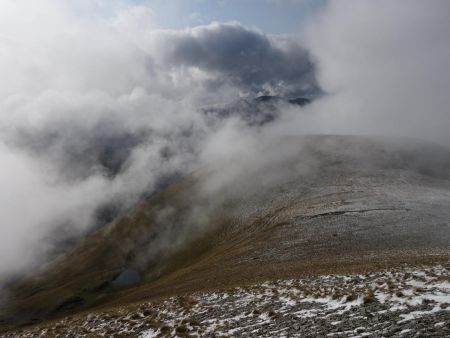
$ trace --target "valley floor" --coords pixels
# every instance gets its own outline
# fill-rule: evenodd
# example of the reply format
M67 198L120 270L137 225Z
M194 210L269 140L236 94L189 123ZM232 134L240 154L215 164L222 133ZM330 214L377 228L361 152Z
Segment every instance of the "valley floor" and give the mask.
M285 279L216 291L197 293L150 302L144 302L112 309L76 315L51 322L9 333L4 337L127 337L281 337L434 337L450 337L450 264L446 263L432 266L409 266L361 275L332 275L295 279Z

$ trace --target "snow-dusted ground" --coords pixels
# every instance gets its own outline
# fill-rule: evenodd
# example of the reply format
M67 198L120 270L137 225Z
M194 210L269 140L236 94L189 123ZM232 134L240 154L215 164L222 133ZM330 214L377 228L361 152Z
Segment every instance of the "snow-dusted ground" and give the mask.
M80 337L105 336L176 337L303 337L362 337L367 336L390 337L430 336L450 337L450 291L449 266L440 265L432 267L407 267L365 275L329 276L274 281L245 287L173 297L159 302L149 302L86 315L69 317L58 321L11 333L6 337L44 337L51 336Z

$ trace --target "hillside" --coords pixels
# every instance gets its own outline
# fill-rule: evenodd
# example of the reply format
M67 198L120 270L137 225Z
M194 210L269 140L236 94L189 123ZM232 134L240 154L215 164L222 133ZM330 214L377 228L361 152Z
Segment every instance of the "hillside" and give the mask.
M337 275L284 279L213 291L194 292L188 295L167 297L161 300L142 301L138 303L118 306L113 308L83 313L8 333L5 337L66 337L69 333L77 337L107 336L122 337L243 337L315 337L319 336L342 337L407 337L411 336L446 337L450 334L448 319L450 304L449 266L435 265L397 268L379 272L355 275Z
M205 292L266 281L334 273L363 273L401 265L446 262L450 253L450 149L414 141L404 141L355 136L305 136L286 138L260 145L255 162L231 163L219 170L205 167L173 184L159 193L149 198L79 243L76 247L30 277L4 291L5 301L1 316L4 327L54 318L93 307L108 308L145 300L149 301L192 292Z

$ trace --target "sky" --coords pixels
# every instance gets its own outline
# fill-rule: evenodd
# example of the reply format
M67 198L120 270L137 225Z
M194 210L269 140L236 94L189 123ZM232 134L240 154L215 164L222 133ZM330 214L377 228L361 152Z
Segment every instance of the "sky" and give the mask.
M213 21L219 21L223 22L232 21L237 21L248 26L255 26L267 33L276 34L281 34L297 32L300 30L306 19L312 15L317 9L324 6L325 0L173 0L169 1L165 0L131 0L133 4L146 5L151 7L154 13L155 24L159 27L164 28L174 28L176 29L203 24L208 24Z

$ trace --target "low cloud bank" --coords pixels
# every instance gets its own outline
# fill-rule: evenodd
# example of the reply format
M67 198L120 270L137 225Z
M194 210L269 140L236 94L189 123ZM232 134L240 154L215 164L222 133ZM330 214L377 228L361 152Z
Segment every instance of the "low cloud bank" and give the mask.
M177 175L189 173L198 163L198 155L216 132L232 121L240 120L237 116L206 115L203 107L266 94L285 96L309 94L317 91L313 64L306 50L291 38L267 35L236 23L217 23L179 31L159 30L152 25L152 10L144 6L132 6L116 3L104 8L89 1L81 2L46 0L39 3L24 1L4 1L0 6L1 36L0 69L3 80L0 85L0 156L2 163L0 170L0 222L3 234L0 243L0 278L45 261L57 243L81 234L114 216Z
M321 13L312 19L306 33L307 47L316 60L318 82L327 95L321 100L317 100L308 118L293 124L305 130L328 133L369 134L418 138L450 145L450 135L447 130L450 125L450 99L448 93L450 86L450 44L448 12L450 8L450 2L440 0L431 2L415 1L357 1L329 1Z
M317 16L312 17L301 36L273 36L237 23L217 23L178 31L157 29L152 25L152 10L144 6L111 5L106 12L89 1L19 1L6 0L0 6L0 69L3 79L0 85L0 206L0 223L3 234L0 243L0 278L44 262L57 236L64 238L80 235L108 217L108 207L126 209L173 177L206 165L224 172L209 188L215 189L224 185L253 159L260 140L307 133L356 134L372 134L420 138L449 145L450 69L449 5L447 1L329 1ZM301 96L309 97L324 93L308 106L281 105L279 114L267 123L252 123L238 114L205 114L205 107L266 95L291 98ZM228 169L226 157L243 159Z

